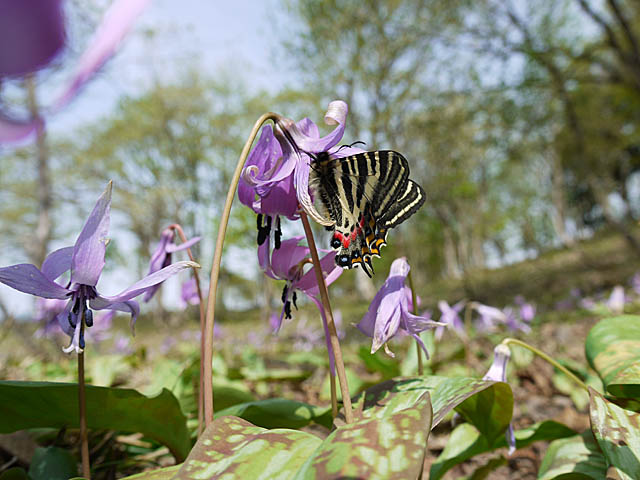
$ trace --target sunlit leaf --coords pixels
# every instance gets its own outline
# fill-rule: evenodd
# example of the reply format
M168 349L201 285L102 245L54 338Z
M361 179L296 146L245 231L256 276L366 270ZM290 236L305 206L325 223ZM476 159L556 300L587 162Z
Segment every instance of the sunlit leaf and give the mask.
M615 467L622 478L627 479L640 479L640 414L628 411L608 401L594 389L590 389L590 414L592 430L601 449L610 464Z
M270 429L277 428L286 428L297 429L314 422L330 428L332 424L331 408L315 406L301 402L280 398L257 401L238 404L215 413L216 418L228 415L236 416L244 419L257 426Z
M602 480L606 477L607 469L606 459L600 451L591 431L587 431L579 435L554 441L548 447L538 473L538 480L570 479L575 480Z
M384 399L381 403L362 412L353 423L340 426L327 437L309 459L295 478L297 480L340 478L368 478L403 479L420 478L422 470L427 441L431 427L432 411L428 392L424 391L416 398L409 392Z
M185 458L190 448L189 434L186 425L186 420L175 397L166 389L156 396L148 397L132 389L100 387L88 385L86 389L86 401L87 421L89 429L102 429L138 432L167 446L179 462ZM78 385L44 382L0 381L0 396L2 400L3 412L0 416L0 433L8 433L23 429L44 427L57 428L78 428Z
M482 453L494 450L498 448L507 447L506 439L503 435L490 445L485 436L481 435L477 428L467 423L463 423L453 430L445 448L431 468L430 475L430 480L438 480L452 467ZM517 448L523 448L537 441L547 441L574 436L575 432L564 425L553 421L545 421L515 432Z
M604 383L606 391L616 396L632 398L640 396L640 316L630 315L624 315L616 317L604 319L594 326L589 333L585 345L586 356L590 364L599 375Z
M307 459L322 441L313 435L301 431L280 429L268 430L253 425L237 417L227 416L214 420L204 432L175 477L176 480L207 479L248 479L263 480L292 478Z

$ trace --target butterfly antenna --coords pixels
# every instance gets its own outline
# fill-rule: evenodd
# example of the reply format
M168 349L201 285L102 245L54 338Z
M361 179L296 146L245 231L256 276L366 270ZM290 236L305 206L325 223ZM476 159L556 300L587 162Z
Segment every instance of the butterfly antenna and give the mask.
M349 145L341 145L338 150L339 151L343 149L344 148L351 148L355 146L360 144L364 146L366 145L366 143L362 141L356 141Z

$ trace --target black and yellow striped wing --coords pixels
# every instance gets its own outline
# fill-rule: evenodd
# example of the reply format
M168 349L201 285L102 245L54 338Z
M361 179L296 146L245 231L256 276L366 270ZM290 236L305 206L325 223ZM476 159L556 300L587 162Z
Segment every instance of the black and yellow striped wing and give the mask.
M380 248L386 244L386 237L388 230L403 222L418 210L424 202L425 196L423 189L416 183L409 179L409 168L407 160L399 153L394 151L374 151L360 153L342 158L333 158L327 153L319 154L313 163L310 176L310 184L316 195L320 212L335 222L331 243L331 247L337 251L336 262L340 267L351 268L360 264L368 275L374 272L370 257L380 255Z

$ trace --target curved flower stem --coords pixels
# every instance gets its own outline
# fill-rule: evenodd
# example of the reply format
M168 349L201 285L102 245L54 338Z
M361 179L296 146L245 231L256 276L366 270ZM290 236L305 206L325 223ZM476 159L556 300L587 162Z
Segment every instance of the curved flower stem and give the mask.
M343 359L340 345L324 278L322 274L322 269L310 224L307 216L305 212L301 209L300 214L308 244L313 264L322 304L326 314L330 340L334 355L335 365L342 395L346 424L353 423L353 416L351 402Z
M205 314L203 297L198 273L198 269L194 266L193 271L199 302L200 326L200 368L198 394L198 427L197 436L199 437L203 429L203 406L204 402L203 398L204 358L203 351L204 353L205 323ZM171 224L168 228L176 231L183 243L188 241L180 224ZM190 260L196 262L190 248L187 248L187 253Z
M587 385L575 375L565 367L563 366L554 359L545 353L538 349L524 342L517 339L511 338L506 338L500 343L507 346L511 344L516 345L529 350L540 357L548 362L561 371L571 379L587 392L589 391Z
M82 352L77 354L78 369L78 391L79 413L80 438L81 442L82 476L88 480L92 479L91 478L90 461L88 443L88 434L86 414L85 374L84 369L84 352ZM84 327L84 311L81 316L77 321L81 321L80 330L81 328L80 338L82 338Z
M221 260L224 241L232 204L243 167L254 140L263 124L270 119L275 122L282 117L274 113L270 112L262 115L256 122L244 146L240 156L229 187L223 211L221 216L211 272L206 312L204 342L204 379L203 383L204 391L204 418L206 427L212 422L214 413L213 404L212 372L213 338L215 311L215 304Z
M410 269L407 276L411 292L412 298L413 314L418 316L417 307L417 295L415 290L411 272ZM416 339L417 356L418 364L418 375L422 376L424 373L423 367L422 352L420 345Z

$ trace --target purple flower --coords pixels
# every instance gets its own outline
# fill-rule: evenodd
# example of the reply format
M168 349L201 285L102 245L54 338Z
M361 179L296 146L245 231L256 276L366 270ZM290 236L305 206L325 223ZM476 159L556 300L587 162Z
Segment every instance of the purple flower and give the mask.
M34 334L38 338L49 337L58 333L58 332L62 332L57 320L57 316L65 309L67 302L66 300L42 298L37 298L36 303L36 313L34 320L40 324L40 328L38 328Z
M607 307L615 314L620 314L624 313L624 306L626 302L625 294L624 289L621 285L616 285L613 289L611 293L609 298L606 303Z
M195 237L177 246L174 242L175 231L171 228L167 228L162 232L160 241L151 257L148 274L152 274L170 265L172 260L172 253L188 249L200 240L200 237ZM149 302L161 286L160 282L147 290L143 299L144 302Z
M477 311L480 317L476 323L476 328L480 331L495 331L495 322L506 323L507 321L507 316L498 308L482 304L478 302L471 302L470 307Z
M246 184L239 195L242 202L254 209L258 213L267 215L282 214L292 218L298 205L316 221L325 226L334 225L331 220L323 217L313 206L308 183L311 162L318 153L327 151L340 158L363 150L350 147L337 148L336 146L343 136L348 107L344 101L334 101L330 103L324 119L327 125L337 125L332 132L324 137L320 137L318 128L308 117L298 122L287 119L278 120L274 130L269 127L264 127L260 139L247 163L243 173L243 178Z
M195 278L191 277L182 284L181 291L180 305L183 309L190 305L197 305L201 302L198 294L196 282ZM218 324L214 324L214 328Z
M0 45L5 47L0 49L0 77L9 76L21 76L35 71L47 65L62 49L65 39L65 31L61 4L61 0L0 0Z
M0 0L0 10L2 14L0 20L0 78L9 75L23 75L31 73L44 66L61 50L64 40L64 30L60 0ZM47 112L50 115L55 114L72 100L86 83L104 64L115 52L123 39L131 28L135 20L149 4L151 0L116 0L107 11L93 38L80 58L72 76ZM0 144L20 141L43 127L42 118L32 118L26 121L14 118L0 111Z
M259 249L259 264L268 266L264 269L266 275L277 280L285 280L285 284L282 295L283 307L279 319L273 323L276 333L280 328L284 318L291 318L291 305L297 308L297 291L305 292L325 315L319 300L319 290L316 280L315 273L311 267L305 274L304 269L305 265L310 264L309 254L309 248L299 244L303 237L299 236L282 242L281 248L274 250L269 263L263 257L268 252L264 249ZM320 261L326 285L329 285L339 277L343 270L334 263L335 252L330 250Z
M401 330L415 338L428 357L428 352L418 333L431 328L444 325L443 323L435 322L427 318L410 314L407 290L410 298L410 289L405 284L405 280L411 268L403 256L392 263L387 279L375 296L366 314L357 326L360 331L373 339L371 353L375 353L384 344L386 354L393 356L386 343Z
M459 314L464 307L465 303L464 301L460 301L451 307L445 300L440 300L438 303L438 307L441 313L440 322L445 325L436 328L435 335L436 340L440 340L446 327L453 328L456 333L463 338L465 338L466 334L464 330L464 325L459 315Z
M488 371L483 378L483 380L487 380L499 382L506 382L506 369L508 361L510 358L510 350L507 345L500 344L494 348L494 360ZM509 446L509 456L516 450L516 442L512 423L510 423L506 434L507 442Z
M59 323L64 332L72 338L70 345L63 350L68 353L74 350L79 353L85 348L85 341L82 334L82 319L87 327L93 326L93 310L114 310L130 313L132 326L139 312L139 304L132 299L144 293L152 286L165 280L182 269L199 265L192 262L179 262L147 276L115 296L103 296L95 288L104 267L109 223L112 185L111 181L96 203L73 247L61 248L48 255L40 269L30 264L21 264L0 268L0 282L22 292L31 294L42 298L68 300L65 308L57 317ZM71 275L66 287L54 281L68 270Z
M504 320L505 324L510 330L515 331L519 330L528 333L531 331L531 328L524 322L516 316L514 309L510 307L506 307L502 312L505 318Z
M631 282L632 288L633 289L635 293L640 295L640 272L638 272L633 275Z

